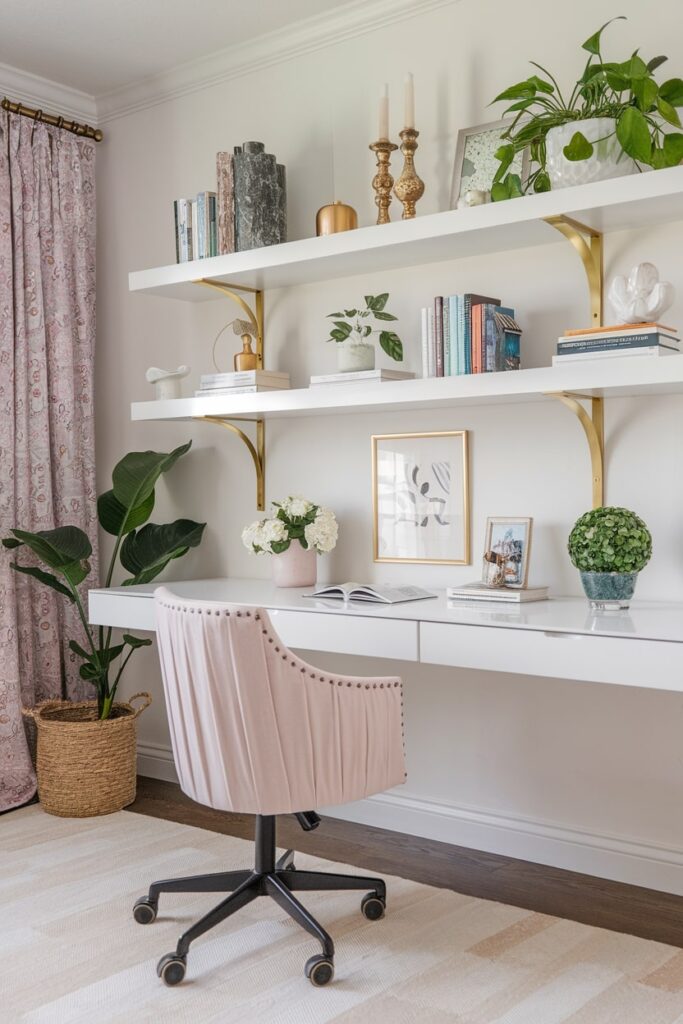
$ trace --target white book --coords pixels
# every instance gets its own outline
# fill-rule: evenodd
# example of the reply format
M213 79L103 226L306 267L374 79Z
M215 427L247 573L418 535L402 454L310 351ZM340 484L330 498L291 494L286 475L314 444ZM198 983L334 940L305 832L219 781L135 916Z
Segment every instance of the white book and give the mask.
M466 600L521 603L546 600L548 596L548 586L519 588L499 587L488 587L479 580L459 587L447 587L447 598L451 600Z
M334 584L320 587L313 592L301 596L313 598L332 598L345 601L355 601L371 603L393 604L438 597L437 595L416 586L385 587L365 585L354 582L348 582L343 584Z
M428 307L428 377L436 377L436 353L435 324L434 311L433 307Z
M195 391L195 397L206 397L227 396L240 394L257 393L284 390L289 390L288 386L270 386L258 384L251 385L235 386L227 388L203 388Z
M426 379L429 375L429 349L428 326L428 315L429 311L427 307L421 308L421 350L422 372L422 377Z
M191 231L190 236L191 240L190 245L190 260L194 260L198 258L198 253L199 249L198 242L198 232L199 220L197 199L191 201Z
M612 351L572 352L565 354L553 356L552 362L553 366L563 365L569 362L592 360L621 358L626 359L637 358L647 356L653 357L668 356L674 356L682 354L677 350L662 346L642 347L644 348L626 349L616 349Z
M191 213L192 201L189 199L182 198L174 201L174 207L176 231L176 256L179 263L186 262L191 259L191 239L192 217Z
M310 378L310 385L314 387L324 385L382 382L389 381L396 381L414 379L415 375L413 372L378 368L373 370L350 372L322 375L315 375Z
M256 384L289 386L290 376L285 372L257 370L242 371L208 374L200 375L200 385L202 389L214 387L229 387Z

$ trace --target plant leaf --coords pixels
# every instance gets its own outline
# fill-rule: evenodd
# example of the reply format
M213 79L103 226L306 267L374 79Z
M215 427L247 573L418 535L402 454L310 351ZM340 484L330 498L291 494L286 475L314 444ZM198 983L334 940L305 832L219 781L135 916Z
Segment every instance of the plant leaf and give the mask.
M591 36L582 44L582 48L592 54L598 55L600 50L600 38L602 33L613 21L620 20L627 20L625 16L618 16L611 19L607 22L596 32Z
M629 62L624 65L626 74L632 79L641 79L648 76L649 72L646 64L638 54L637 50L632 56Z
M383 321L395 321L399 318L394 315L388 313L384 311L374 311L374 318Z
M159 525L150 523L141 528L128 534L121 547L120 560L123 567L132 574L132 579L125 581L125 585L151 582L166 566L172 560L185 554L190 547L196 547L200 542L206 524L184 519L180 519L170 524Z
M403 348L401 340L394 332L388 331L381 331L379 338L380 346L386 354L396 361L402 361L403 357Z
M659 88L659 94L661 98L675 107L683 106L683 81L679 78L675 78L665 81Z
M133 649L137 649L145 646L149 646L152 644L152 640L148 638L140 638L127 633L122 634L123 642Z
M659 97L657 101L657 108L659 113L664 120L676 127L681 127L681 122L678 114L676 108L666 101Z
M353 309L349 310L344 310L344 315L349 318L351 318L357 315L357 310Z
M387 301L389 297L389 293L382 293L374 298L374 300L370 307L375 313L384 310Z
M664 137L663 148L664 157L666 162L664 166L678 166L683 160L683 134L679 133L669 133Z
M524 80L508 88L494 98L493 103L505 100L530 99L534 97L537 90L535 85L529 80Z
M99 496L97 506L99 523L106 532L114 536L124 535L144 524L149 518L153 510L155 502L155 494L154 489L137 507L126 509L115 496L113 490L108 490Z
M658 102L658 88L656 83L650 78L641 78L633 81L632 86L633 92L636 97L639 108L643 111L648 111Z
M17 563L11 563L11 568L16 571L27 575L36 579L43 584L51 588L66 597L74 604L75 598L65 585L60 582L54 575L46 572L36 567L22 566Z
M536 176L534 183L534 191L537 193L546 192L551 190L551 184L549 176L546 171L540 171Z
M647 64L648 71L653 72L664 63L668 60L668 57L661 55L651 59Z
M351 334L352 330L351 325L345 322L346 321L335 321L335 328L343 334L344 338L346 338Z
M593 153L593 144L584 136L581 131L575 132L570 141L563 149L563 153L566 158L571 161L580 161L589 158Z
M3 546L8 549L14 549L22 546L22 542L13 537L2 539Z
M137 508L143 504L153 490L160 475L168 471L182 455L190 449L192 442L190 441L169 453L159 453L151 451L128 453L114 468L112 475L114 496L126 510Z
M77 527L66 526L44 531L32 532L15 529L11 531L16 539L31 549L37 557L51 568L62 570L75 562L79 562L89 558L92 553L92 547L89 539L85 533Z
M649 125L642 112L635 107L627 107L618 119L616 130L617 137L624 151L634 159L649 163L651 157L652 145L650 135Z
M349 334L346 334L340 330L335 328L330 332L331 336L329 340L333 340L336 342L341 342L345 341Z
M549 94L554 93L554 86L549 82L539 77L538 75L534 74L528 80L529 84L533 84L538 92Z

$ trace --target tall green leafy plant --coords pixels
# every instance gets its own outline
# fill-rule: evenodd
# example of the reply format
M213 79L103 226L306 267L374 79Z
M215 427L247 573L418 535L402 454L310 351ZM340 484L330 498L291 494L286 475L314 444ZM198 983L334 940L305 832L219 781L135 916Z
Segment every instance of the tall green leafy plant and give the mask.
M341 312L334 312L327 316L334 321L328 340L341 343L347 340L356 344L368 344L373 334L378 334L380 346L389 357L396 361L403 361L403 348L401 340L394 331L377 328L367 322L371 317L381 322L394 321L398 319L395 315L388 313L385 308L389 296L388 292L375 296L364 296L365 308L347 309Z
M539 72L501 92L493 102L511 101L504 114L515 114L512 122L502 136L506 141L495 154L499 162L492 189L492 200L497 201L518 196L528 191L543 192L551 188L546 166L546 136L551 129L575 121L602 117L614 120L614 129L602 138L616 136L624 153L641 165L657 168L675 166L683 160L683 134L670 128L682 128L677 108L683 106L683 81L676 76L658 84L653 74L669 58L659 55L646 62L637 51L622 62L605 62L601 50L601 34L612 22L626 19L621 16L609 21L583 43L582 47L589 55L582 74L566 100L555 77L541 64L530 62ZM564 156L570 161L583 161L593 154L594 144L578 129L563 150ZM521 182L520 176L509 172L516 155L528 147L533 169L526 182Z
M97 507L100 526L115 539L105 579L105 587L111 585L117 561L130 575L122 581L124 586L152 582L169 563L199 544L206 524L183 519L162 526L147 522L154 508L156 482L192 447L190 442L167 454L149 451L128 453L115 467L112 476L112 488L99 497ZM99 719L106 719L110 716L120 678L135 649L151 644L151 640L124 633L120 642L113 643L112 629L94 628L88 622L79 588L89 575L92 546L85 532L75 526L64 526L51 530L31 532L16 528L1 542L8 550L27 548L46 568L12 561L11 566L16 572L30 576L63 596L76 607L83 629L83 644L74 639L69 641L69 648L81 661L80 676L94 685L97 696Z

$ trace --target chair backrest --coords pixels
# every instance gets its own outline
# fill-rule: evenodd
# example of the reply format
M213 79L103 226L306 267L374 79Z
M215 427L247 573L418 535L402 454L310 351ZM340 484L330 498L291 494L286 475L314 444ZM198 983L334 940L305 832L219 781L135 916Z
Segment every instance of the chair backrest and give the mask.
M221 809L270 815L305 810L353 801L402 783L405 778L402 715L402 682L396 677L349 677L313 668L291 652L276 635L265 609L183 600L164 587L155 591L158 646L176 768L183 791L202 804Z

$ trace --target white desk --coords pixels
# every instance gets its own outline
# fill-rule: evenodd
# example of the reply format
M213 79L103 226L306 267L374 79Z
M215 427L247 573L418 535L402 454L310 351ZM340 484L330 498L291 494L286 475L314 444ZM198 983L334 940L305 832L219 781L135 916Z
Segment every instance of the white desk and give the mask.
M668 690L683 691L683 603L634 602L629 611L594 614L584 598L559 598L521 605L478 604L448 602L443 592L435 599L390 606L305 599L302 590L282 590L263 580L227 578L177 582L165 584L181 597L266 608L278 633L289 647L486 670ZM155 631L153 593L159 584L89 591L90 623L144 631Z

